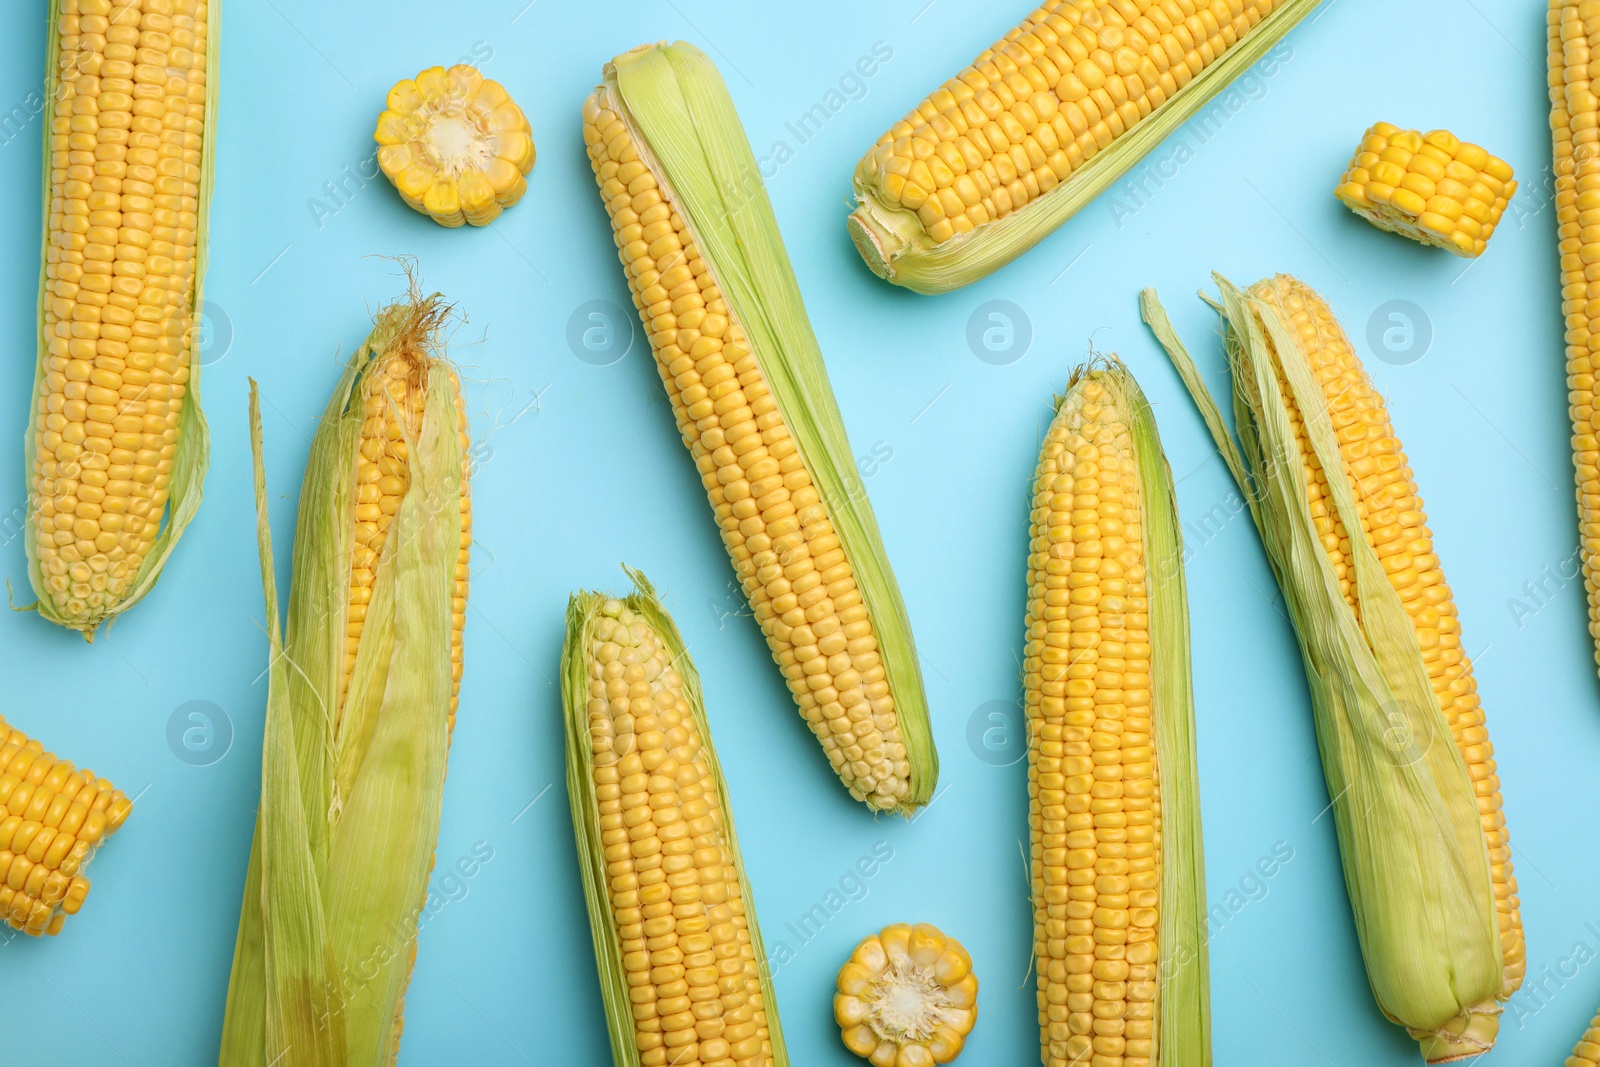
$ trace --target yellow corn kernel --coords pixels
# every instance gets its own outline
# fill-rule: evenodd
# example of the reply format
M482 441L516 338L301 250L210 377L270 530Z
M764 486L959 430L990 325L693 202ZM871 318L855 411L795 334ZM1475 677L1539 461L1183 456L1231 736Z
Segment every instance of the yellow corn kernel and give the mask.
M1368 130L1334 194L1355 212L1377 227L1467 257L1481 256L1516 188L1509 165L1476 145L1460 141L1447 131L1437 130L1423 134L1380 122ZM1474 185L1485 193L1484 199L1472 196ZM1375 155L1382 161L1369 166L1367 161Z
M375 129L378 164L409 206L444 226L486 225L523 196L536 153L526 116L497 81L486 79L471 65L459 64L448 68L434 67L394 85Z

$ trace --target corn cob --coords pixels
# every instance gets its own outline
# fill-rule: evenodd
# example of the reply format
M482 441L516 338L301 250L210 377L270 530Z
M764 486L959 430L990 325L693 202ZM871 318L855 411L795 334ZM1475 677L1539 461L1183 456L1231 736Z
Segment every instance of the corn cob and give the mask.
M1555 185L1569 399L1579 524L1579 546L1588 604L1590 631L1600 660L1600 504L1600 424L1596 418L1595 364L1600 345L1600 263L1600 170L1600 100L1590 79L1590 63L1600 56L1600 1L1551 0L1548 15L1548 50Z
M252 387L252 431L256 460L258 523L272 652L261 802L236 947L219 1062L224 1067L287 1067L335 1062L380 1067L395 1062L403 1026L404 992L415 961L417 924L433 860L447 756L459 686L470 536L466 421L455 373L434 348L447 309L441 298L413 295L379 314L373 333L352 357L318 427L302 489L286 635L280 637L260 445L259 407Z
M43 746L0 718L0 917L13 928L34 936L59 934L66 917L78 913L91 887L85 871L96 849L122 826L132 809L132 802L108 781L42 750Z
M618 1067L787 1067L788 1061L748 882L744 876L729 803L702 702L699 679L678 631L643 575L630 571L637 590L622 600L582 591L570 599L561 668L567 742L568 789L614 1059Z
M1033 486L1023 689L1029 728L1032 870L1039 1019L1045 1067L1098 1064L1198 1067L1211 1063L1203 872L1182 550L1170 476L1148 404L1126 367L1114 361L1075 372L1045 437Z
M1565 1067L1600 1067L1600 1014L1597 1014L1574 1049L1573 1054L1565 1060Z
M1288 276L1270 278L1241 293L1219 276L1242 456L1151 291L1142 297L1146 319L1177 366L1248 500L1295 621L1311 687L1312 706L1357 930L1375 996L1385 1016L1408 1027L1429 1063L1465 1058L1492 1048L1502 1002L1519 987L1526 967L1519 907L1494 758L1450 590L1441 572L1415 483L1382 401L1325 301L1307 286Z
M1474 144L1462 142L1444 129L1423 133L1379 122L1368 130L1335 192L1340 200L1376 227L1469 258L1481 255L1516 189L1511 165Z
M52 0L46 87L48 111L39 353L26 447L29 490L26 540L30 577L41 616L86 634L145 596L200 502L209 438L198 397L200 307L215 108L217 4L195 0Z
M932 925L894 924L862 940L840 971L833 1006L846 1048L878 1067L925 1067L952 1062L959 1055L976 1021L978 984L970 956L961 944Z
M1141 158L1255 62L1316 5L1317 0L1050 0L889 129L855 167L854 186L858 206L848 219L849 233L870 269L887 280L925 294L951 291L985 276L1027 251L1138 163Z
M910 627L894 580L757 167L720 76L703 53L683 43L638 48L605 67L605 81L584 104L585 140L622 260L685 443L696 463L743 590L803 715L852 796L874 808L911 812L932 798L938 766Z
M436 66L423 71L414 79L402 79L390 91L375 131L378 165L408 205L444 227L485 226L522 197L536 156L527 118L499 82L485 78L471 65L459 64L447 69Z

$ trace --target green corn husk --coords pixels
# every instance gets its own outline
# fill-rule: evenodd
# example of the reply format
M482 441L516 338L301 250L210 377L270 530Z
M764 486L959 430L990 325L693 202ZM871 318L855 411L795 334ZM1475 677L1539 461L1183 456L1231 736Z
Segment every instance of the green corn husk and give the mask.
M193 318L189 350L189 374L179 422L178 439L168 486L165 522L119 601L89 615L73 614L57 604L49 589L48 576L42 571L38 553L34 493L30 490L24 536L29 579L38 600L28 607L53 623L82 631L91 642L95 629L134 605L153 587L179 538L200 507L204 477L209 464L209 431L200 402L201 338L198 317L202 305L214 163L214 140L217 113L221 0L210 0L207 24L207 69L205 123L197 204L195 284L192 302L187 310ZM51 239L50 216L51 143L63 66L60 49L61 0L49 0L44 98L49 104L42 118L44 141L44 195L41 261L47 265ZM44 338L47 273L41 269L37 319L39 343L33 399L25 439L25 467L27 484L32 488L40 413L39 393L45 381L47 348Z
M716 846L736 876L768 1026L760 1067L788 1067L789 1062L750 887L744 875L729 799L705 714L699 677L675 624L660 603L654 588L641 572L624 567L636 590L621 600L593 591L576 592L569 601L561 663L561 679L567 750L567 779L580 871L590 918L598 972L615 1067L641 1067L641 1053L634 1030L630 983L624 964L623 936L614 917L611 892L613 875L624 877L636 871L628 860L621 872L606 839L618 815L603 816L596 778L597 766L618 768L620 773L638 773L623 762L635 752L644 770L654 772L670 754L648 743L650 725L622 724L604 700L592 699L592 686L605 684L593 675L604 669L590 647L597 634L603 641L628 622L646 628L681 681L681 697L688 710L686 728L691 741L696 737L716 794L710 798L722 815L720 831L693 838L695 851ZM706 903L706 918L714 924L728 921L727 905ZM647 870L648 859L637 859L639 871ZM636 851L630 842L621 846L624 852Z
M1156 1046L1162 1067L1210 1067L1211 1055L1206 904L1187 599L1181 535L1172 478L1149 403L1128 368L1117 357L1074 371L1065 394L1056 399L1056 413L1044 449L1066 426L1077 393L1093 382L1106 390L1104 402L1129 429L1141 486L1139 503L1150 645L1152 722L1160 792L1160 864ZM1029 601L1029 660L1036 654L1032 636L1048 610L1044 602ZM1030 708L1030 760L1038 760L1037 739L1046 712ZM1042 454L1034 490L1035 501L1048 501L1055 488L1044 481L1045 460ZM1050 921L1043 884L1035 881L1036 913L1040 922ZM1029 590L1043 581L1035 527L1035 558L1030 561ZM1050 1063L1048 1030L1044 1036L1045 1061Z
M768 388L821 497L851 567L878 644L909 765L909 789L892 809L908 815L932 800L937 783L938 763L919 663L907 614L850 446L834 394L755 159L722 77L708 57L694 46L682 42L639 47L607 64L597 96L621 115L644 164L656 177L667 200L676 207L746 339ZM747 597L763 579L754 572L743 578ZM659 370L670 379L665 360L657 352ZM826 729L826 723L810 723L815 733ZM686 443L694 429L683 428Z
M1163 140L1253 65L1315 7L1321 0L1285 0L1252 28L1223 55L1057 185L1012 213L935 244L915 210L883 202L858 173L852 181L858 205L846 221L850 236L870 270L887 281L926 295L953 291L989 275L1032 248L1126 174Z
M260 439L259 403L252 382L251 417L260 548L271 654L260 807L247 877L219 1056L220 1067L388 1067L397 1051L399 1020L439 825L452 694L452 600L462 532L463 459L451 369L431 351L444 308L439 297L413 298L381 311L371 335L350 359L313 439L301 493L286 631L280 636ZM407 439L410 481L380 554L356 656L342 701L355 501L354 477L367 395L392 359L405 359L427 396L419 435Z
M1364 536L1348 538L1360 616L1349 606L1314 526L1304 477L1305 457L1290 421L1290 403L1299 411L1345 530L1361 531L1356 504L1322 394L1293 332L1272 307L1217 275L1239 446L1151 289L1140 295L1144 318L1181 375L1250 507L1298 634L1352 912L1375 999L1386 1017L1407 1027L1430 1063L1464 1058L1492 1048L1498 1025L1504 963L1487 851L1471 777L1456 744L1432 744L1400 761L1393 756L1396 725L1410 738L1451 737L1449 724L1433 693L1414 630L1398 595Z

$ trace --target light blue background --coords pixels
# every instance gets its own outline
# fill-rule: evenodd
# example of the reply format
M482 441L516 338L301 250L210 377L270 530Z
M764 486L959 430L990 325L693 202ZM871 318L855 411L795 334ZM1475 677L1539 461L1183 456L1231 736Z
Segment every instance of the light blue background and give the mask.
M1192 125L1176 136L1193 149L1125 216L1105 196L1018 263L955 295L926 299L887 286L865 271L843 229L852 165L879 133L1014 22L1025 6L936 0L814 0L796 5L478 0L461 16L422 1L229 0L207 294L233 336L203 376L214 454L203 507L153 594L92 646L31 616L0 612L1 712L56 751L108 775L139 800L134 816L94 863L90 903L57 940L0 943L5 1061L186 1066L214 1061L259 779L265 653L245 428L247 374L261 380L274 528L282 575L309 436L346 355L402 284L387 256L410 254L469 319L454 335L483 462L473 487L477 534L465 677L438 848L441 869L485 841L495 855L423 931L401 1062L595 1067L610 1063L564 793L556 669L566 594L577 586L621 587L620 560L642 567L663 589L699 665L767 937L798 950L775 980L795 1064L855 1064L839 1044L828 1005L835 969L859 936L889 921L930 920L966 941L984 985L967 1063L1035 1063L1024 765L990 766L968 748L968 721L985 702L1017 699L1029 479L1050 399L1089 347L1124 355L1156 406L1186 519L1209 892L1216 905L1281 841L1295 856L1211 940L1217 1064L1411 1065L1416 1048L1373 1007L1352 930L1295 642L1248 519L1198 526L1233 490L1182 388L1137 319L1136 291L1154 284L1219 386L1213 317L1190 295L1216 267L1242 284L1278 270L1298 274L1330 298L1385 393L1425 495L1497 745L1535 981L1582 945L1600 952L1600 828L1593 816L1600 708L1579 583L1555 578L1576 545L1549 171L1543 5L1532 0L1332 1L1288 38L1292 52L1203 138ZM607 58L645 40L695 40L719 61L759 156L783 139L795 152L768 184L857 453L893 452L867 482L915 626L944 767L940 799L913 827L849 802L795 712L751 620L738 616L729 567L642 339L614 366L580 362L564 339L573 309L597 298L630 305L580 138L580 105ZM310 202L364 159L387 86L425 66L471 56L475 47L528 113L540 153L526 200L487 230L445 231L409 210L380 178L317 224ZM1485 257L1474 266L1370 229L1329 195L1361 132L1374 120L1454 131L1511 160L1523 185ZM0 139L0 396L0 517L24 504L20 449L33 374L40 156L38 121ZM1585 966L1513 1001L1494 1063L1559 1063L1600 1001L1600 967ZM41 85L46 0L23 0L0 37L0 119ZM1032 321L1032 347L1010 366L980 362L966 342L969 316L989 299L1017 303ZM225 758L195 768L168 750L167 720L193 699L223 708L236 733ZM1379 362L1364 339L1375 308L1412 300L1432 323L1431 349L1410 366ZM807 945L785 932L880 841L895 858ZM881 40L894 56L803 146L787 128ZM25 600L27 577L15 522L0 523L0 572Z

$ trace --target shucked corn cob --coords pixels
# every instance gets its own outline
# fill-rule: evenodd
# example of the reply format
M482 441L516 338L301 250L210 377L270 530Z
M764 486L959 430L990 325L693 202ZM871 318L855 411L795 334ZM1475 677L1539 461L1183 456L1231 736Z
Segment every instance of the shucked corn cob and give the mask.
M851 795L876 809L915 810L932 797L938 766L911 632L754 158L721 78L701 51L681 43L637 48L605 67L605 82L584 103L585 139L624 265L683 438L697 464L743 590L807 722Z
M568 787L614 1061L641 1067L787 1067L788 1061L748 883L744 877L729 802L704 713L699 679L678 631L642 575L632 572L637 592L621 600L583 591L570 598L561 667L568 754Z
M84 872L97 847L119 829L132 810L132 802L108 781L42 750L42 745L0 719L0 916L12 927L33 936L59 933L67 916L78 913L91 886Z
M1046 434L1033 486L1024 687L1029 733L1030 824L1039 1024L1045 1066L1202 1067L1210 1063L1209 1006L1203 870L1182 549L1170 476L1148 404L1126 367L1116 362L1075 372Z
M1443 577L1412 476L1382 401L1325 301L1290 276L1270 278L1241 293L1219 276L1242 455L1150 290L1144 296L1145 317L1177 366L1247 498L1295 621L1311 687L1312 706L1357 930L1375 997L1387 1017L1408 1027L1430 1063L1466 1058L1493 1047L1502 1002L1520 986L1526 964L1516 887L1493 754L1452 598Z
M180 534L199 506L209 440L198 400L199 311L210 184L215 101L217 3L200 0L52 0L49 32L45 234L35 395L27 437L29 574L41 616L86 634L138 601L152 587Z
M1050 0L888 130L857 165L853 182L859 205L847 221L851 236L870 268L885 279L923 293L947 292L985 276L1028 250L1139 162L1143 156L1259 58L1317 4L1316 0Z
M1572 1055L1565 1060L1564 1067L1600 1067L1600 1014L1597 1014L1575 1047Z
M929 924L901 924L894 924L862 940L837 975L834 1011L845 1047L876 1067L927 1067L957 1059L977 1019L978 980L969 954L961 944Z
M454 371L433 349L447 308L439 297L415 295L381 312L372 334L353 356L322 418L303 482L286 634L280 638L260 447L259 409L252 389L258 520L272 653L260 809L247 879L219 1060L222 1067L283 1067L336 1063L385 1067L398 1055L404 993L415 959L417 923L432 866L449 740L459 684L471 530L465 416Z
M1548 49L1555 184L1569 399L1579 521L1579 545L1589 608L1590 630L1600 659L1600 412L1596 403L1596 366L1600 345L1600 264L1600 214L1600 97L1591 76L1591 64L1600 58L1600 3L1595 0L1551 0L1548 16Z
M1374 226L1465 257L1480 256L1517 187L1510 165L1477 145L1462 142L1444 129L1423 133L1379 122L1369 129L1335 191L1338 198Z

